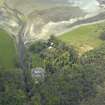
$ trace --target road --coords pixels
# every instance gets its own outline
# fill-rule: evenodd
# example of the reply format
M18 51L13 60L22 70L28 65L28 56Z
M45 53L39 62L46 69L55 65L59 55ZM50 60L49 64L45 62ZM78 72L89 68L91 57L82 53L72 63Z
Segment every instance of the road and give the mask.
M28 69L26 68L25 59L25 47L23 39L24 37L24 32L25 24L23 23L20 30L18 34L18 40L17 45L18 49L17 47L18 51L19 63L21 67L23 70Z

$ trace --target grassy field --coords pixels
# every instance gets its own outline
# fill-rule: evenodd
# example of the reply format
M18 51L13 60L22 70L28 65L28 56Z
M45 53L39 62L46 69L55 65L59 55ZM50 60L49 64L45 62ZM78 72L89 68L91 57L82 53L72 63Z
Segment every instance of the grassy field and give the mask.
M103 43L104 41L99 38L100 34L105 30L105 23L99 23L101 24L96 24L92 25L82 26L77 29L74 30L70 32L68 32L60 36L59 35L59 39L67 43L68 44L70 44L74 46L79 52L79 53L83 53L96 47L97 47Z
M9 68L14 68L15 67L16 57L16 52L15 45L11 37L4 31L0 29L0 66L4 68L11 69Z

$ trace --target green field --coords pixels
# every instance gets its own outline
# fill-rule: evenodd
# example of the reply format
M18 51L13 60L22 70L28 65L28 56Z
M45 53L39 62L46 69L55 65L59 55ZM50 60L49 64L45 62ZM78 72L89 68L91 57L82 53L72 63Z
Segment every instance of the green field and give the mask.
M83 53L96 47L97 47L103 43L104 41L99 38L100 34L105 30L105 23L99 23L101 24L96 24L92 25L82 26L70 32L68 32L60 36L59 39L67 43L68 44L70 44L77 48L80 53Z
M16 67L15 66L16 60L16 51L14 42L11 37L7 34L8 33L0 29L0 67L7 68L7 69L12 68Z

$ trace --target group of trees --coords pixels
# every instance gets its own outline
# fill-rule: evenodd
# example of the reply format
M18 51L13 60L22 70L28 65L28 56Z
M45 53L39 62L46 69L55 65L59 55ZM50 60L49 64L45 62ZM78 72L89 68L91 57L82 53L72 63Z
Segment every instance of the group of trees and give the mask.
M26 98L26 94L24 90L24 84L22 80L23 80L22 77L22 75L21 70L16 70L18 69L14 70L8 70L0 69L0 105L23 105L23 103L25 103L27 96Z
M95 49L92 51L88 52L80 57L79 57L77 52L74 50L73 46L69 46L59 40L54 37L52 37L47 41L45 42L38 42L32 45L31 46L29 50L33 53L33 55L37 53L40 58L43 62L44 63L40 66L43 67L46 71L46 77L45 81L41 83L38 87L38 91L37 88L35 93L37 93L39 97L38 101L39 105L79 105L84 103L84 105L88 103L91 99L96 100L95 97L98 97L99 92L100 93L98 88L100 87L101 89L103 88L104 80L105 80L104 63L105 57L104 59L105 53L105 48L104 50L105 45L100 46L99 48ZM39 47L34 47L39 44L37 43L41 43L39 45ZM89 103L90 105L95 104L93 103Z
M30 73L30 69L27 73L27 81L28 85L30 88L30 97L24 87L24 84L21 70L4 70L0 69L0 105L105 105L104 100L105 96L104 92L105 84L104 85L105 77L105 69L104 65L105 57L105 45L93 50L86 53L80 57L79 57L77 52L76 52L72 46L69 46L52 36L49 40L45 41L40 41L35 43L30 46L28 51L33 55L31 56L38 55L37 59L39 58L41 62L36 62L39 63L41 68L45 69L46 73L44 81L40 81L36 84L34 80L31 76ZM37 66L35 63L34 67Z

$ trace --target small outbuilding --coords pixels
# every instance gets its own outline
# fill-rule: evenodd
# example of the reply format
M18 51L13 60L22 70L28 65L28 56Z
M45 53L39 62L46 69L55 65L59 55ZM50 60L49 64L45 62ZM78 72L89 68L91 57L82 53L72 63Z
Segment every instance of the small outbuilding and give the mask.
M45 77L45 70L44 69L40 67L35 67L37 68L33 68L31 71L32 76L35 80L35 82L43 81Z

